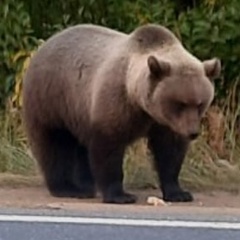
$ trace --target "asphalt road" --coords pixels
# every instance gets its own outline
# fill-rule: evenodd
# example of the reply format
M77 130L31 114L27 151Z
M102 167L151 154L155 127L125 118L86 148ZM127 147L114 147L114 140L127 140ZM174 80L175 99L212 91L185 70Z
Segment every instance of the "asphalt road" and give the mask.
M0 240L71 240L75 239L84 240L160 240L221 240L240 240L240 211L237 209L193 208L182 207L176 208L164 208L144 207L125 207L108 206L100 204L94 207L84 206L80 209L62 210L64 209L52 210L2 209L0 211Z

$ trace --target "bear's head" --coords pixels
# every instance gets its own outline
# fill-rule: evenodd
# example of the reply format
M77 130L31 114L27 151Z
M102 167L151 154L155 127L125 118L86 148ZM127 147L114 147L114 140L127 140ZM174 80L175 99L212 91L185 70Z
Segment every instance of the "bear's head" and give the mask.
M131 57L129 69L129 76L127 82L128 93L134 102L149 115L152 119L160 124L167 126L177 133L192 140L198 136L201 120L212 101L214 96L214 92L213 79L219 76L221 71L221 64L219 59L215 58L209 60L201 61L189 53L175 37L173 34L164 28L151 26L144 29L145 33L150 28L149 34L141 34L141 29L136 32L134 38L137 34L138 45L145 44L144 46L138 46L138 50ZM154 38L149 40L149 36L151 36L151 32L154 32ZM155 44L151 50L151 40ZM147 52L143 50L148 46ZM157 42L161 43L159 47ZM142 53L139 49L143 49ZM159 41L164 38L164 41Z
M153 119L162 124L169 126L174 131L190 139L194 139L198 136L201 119L211 103L214 96L214 92L213 79L219 76L221 67L219 59L212 59L190 65L180 62L179 65L175 65L163 60L159 60L154 56L149 56L147 60L148 73L146 79L145 89L140 88L143 94L140 103L143 108Z

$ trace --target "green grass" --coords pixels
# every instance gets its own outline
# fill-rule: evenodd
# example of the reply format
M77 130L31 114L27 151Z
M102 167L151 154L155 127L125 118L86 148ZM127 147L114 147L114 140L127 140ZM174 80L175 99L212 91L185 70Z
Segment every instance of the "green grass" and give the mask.
M1 113L0 116L0 173L12 173L17 174L28 175L35 174L36 170L34 162L27 148L26 141L26 137L24 136L24 132L21 123L20 115L18 111L14 111L6 113Z

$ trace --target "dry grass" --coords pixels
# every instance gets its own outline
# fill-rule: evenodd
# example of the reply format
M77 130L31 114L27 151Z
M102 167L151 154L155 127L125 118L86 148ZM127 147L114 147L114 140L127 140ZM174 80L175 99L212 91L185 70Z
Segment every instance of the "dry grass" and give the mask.
M0 176L0 187L9 187L13 188L26 187L39 187L44 186L44 183L42 177L39 175L33 174L35 175L12 174L14 173L1 173Z
M209 145L204 137L200 137L198 140L192 143L182 170L180 178L183 185L184 186L197 191L210 190L221 190L234 192L238 192L240 189L240 145L227 154L233 158L233 160L219 158L218 153ZM126 155L125 171L126 175L125 182L128 186L135 188L156 188L158 184L156 174L152 167L151 161L151 157L147 150L146 145L143 140L134 144L134 146L130 147Z
M146 145L146 141L147 140L143 139L135 143L127 149L125 156L125 163L124 167L125 177L125 183L128 187L137 188L155 188L158 186L157 181L157 176L153 169L151 156Z
M17 174L28 175L34 174L36 171L35 165L27 149L26 140L21 123L20 114L18 111L10 111L12 112L4 113L0 113L0 172L5 172Z

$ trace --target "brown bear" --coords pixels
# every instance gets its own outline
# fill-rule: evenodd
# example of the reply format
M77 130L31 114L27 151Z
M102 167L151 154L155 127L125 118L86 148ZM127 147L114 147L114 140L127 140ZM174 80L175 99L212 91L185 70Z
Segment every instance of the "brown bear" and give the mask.
M150 24L139 27L129 35L100 26L88 24L83 24L66 29L52 37L42 45L31 61L23 83L23 117L31 149L43 173L47 187L53 196L62 197L90 198L95 197L96 189L101 191L104 203L132 203L136 201L137 197L124 191L123 184L123 158L126 147L134 141L142 137L146 137L154 158L155 166L159 179L164 201L193 201L192 194L181 189L178 178L185 155L190 141L197 137L201 118L213 99L214 89L211 81L219 75L221 68L220 61L216 58L202 62L190 54L171 31L160 25Z

